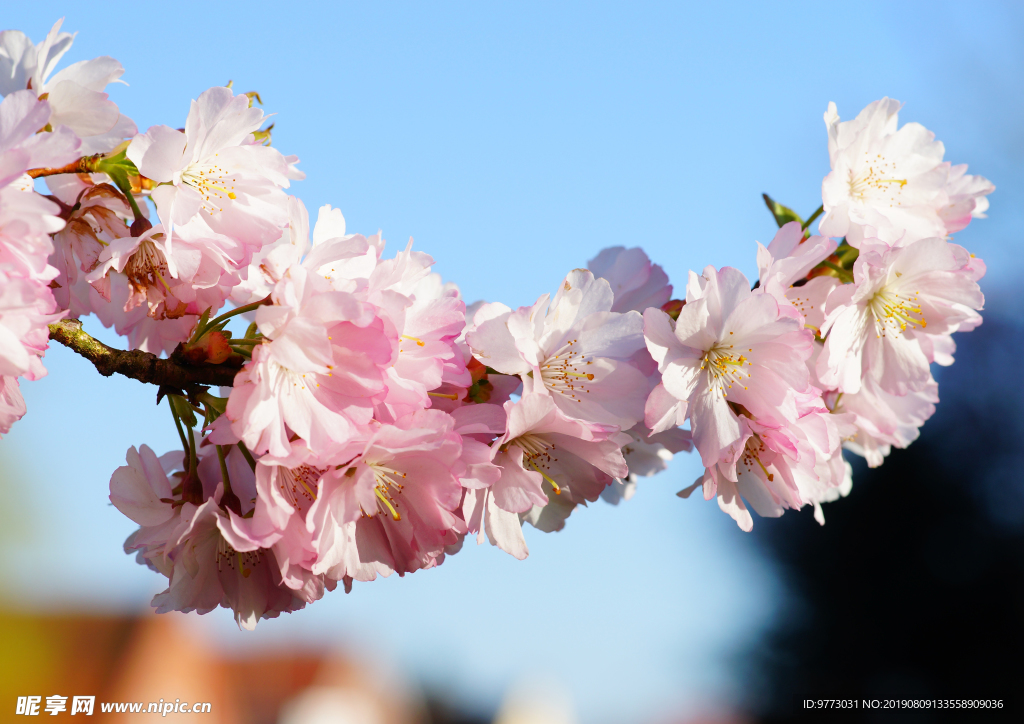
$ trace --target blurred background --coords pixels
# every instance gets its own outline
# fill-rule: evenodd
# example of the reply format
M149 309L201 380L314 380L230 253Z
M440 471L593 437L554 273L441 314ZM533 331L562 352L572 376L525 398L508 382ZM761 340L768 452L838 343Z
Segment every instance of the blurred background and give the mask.
M274 146L299 156L307 179L292 186L313 214L322 203L342 209L351 232L383 232L393 251L411 236L467 298L528 305L607 245L643 246L681 288L688 269L730 265L754 275L755 240L768 242L776 228L759 195L764 191L807 216L820 202L820 181L829 169L822 112L834 100L844 120L885 94L905 102L900 120L921 122L946 144L946 158L994 181L990 218L974 222L955 239L988 262L986 324L959 339L958 363L937 373L942 401L919 441L872 472L857 464L852 495L826 507L827 526L819 527L807 511L756 523L746 535L712 503L674 496L699 475L699 459L684 455L617 508L601 502L574 514L562 534L526 533L531 555L525 563L472 542L439 569L365 584L241 633L223 608L205 616L152 616L147 602L164 582L120 550L133 525L108 504L107 481L130 445L148 444L159 454L176 446L176 434L153 389L122 378L100 378L86 361L55 345L46 356L49 377L21 385L30 411L0 446L0 712L24 694L96 695L99 701L212 701L204 721L303 724L441 723L570 724L786 721L806 715L805 698L1003 698L1011 716L1019 702L1024 601L1024 424L1021 230L1024 226L1024 9L1017 3L517 3L513 4L165 3L107 5L69 1L6 4L0 24L41 40L57 17L79 35L63 64L108 54L123 62L128 85L111 87L112 98L140 125L182 125L191 99L214 84L259 91L275 123ZM934 712L900 712L899 721L938 719ZM86 329L116 345L94 322Z

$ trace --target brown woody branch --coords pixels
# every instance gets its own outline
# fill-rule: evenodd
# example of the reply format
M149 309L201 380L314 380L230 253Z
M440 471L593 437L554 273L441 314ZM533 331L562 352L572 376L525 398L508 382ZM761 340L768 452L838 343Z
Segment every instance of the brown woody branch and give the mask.
M96 171L96 164L99 159L102 158L102 154L82 157L73 162L61 167L51 168L37 168L28 170L27 173L30 177L35 178L46 176L65 174L92 173Z
M207 364L189 365L173 359L162 359L153 354L140 351L124 351L109 347L83 331L81 322L77 319L64 319L49 325L49 338L67 347L92 362L101 375L110 376L115 373L147 383L187 390L200 385L211 386L232 386L238 369L232 366Z

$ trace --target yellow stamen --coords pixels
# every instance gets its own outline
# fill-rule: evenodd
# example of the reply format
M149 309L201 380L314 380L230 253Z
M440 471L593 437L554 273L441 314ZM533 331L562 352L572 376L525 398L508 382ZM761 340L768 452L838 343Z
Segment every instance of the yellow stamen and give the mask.
M392 504L382 492L379 487L375 487L374 491L378 499L387 507L395 521L401 520L401 516Z
M174 296L172 291L170 290L169 286L157 269L154 268L153 271L154 274L164 287L169 295Z
M561 489L559 485L535 463L533 459L528 456L524 455L524 460L537 472L546 480L547 480L552 487L556 495L561 495Z

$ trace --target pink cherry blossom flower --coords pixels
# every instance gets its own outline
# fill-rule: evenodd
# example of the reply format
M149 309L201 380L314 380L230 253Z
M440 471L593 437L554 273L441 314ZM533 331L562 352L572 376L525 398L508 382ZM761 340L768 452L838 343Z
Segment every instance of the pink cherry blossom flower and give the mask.
M213 314L222 307L232 290L239 282L240 269L244 270L244 248L232 239L215 233L203 224L192 224L179 228L173 247L163 225L158 224L137 237L128 235L127 227L121 227L122 236L105 243L86 279L105 300L112 300L112 285L116 274L121 274L127 279L130 292L123 304L124 315L104 308L105 304L89 302L90 307L108 326L113 322L119 333L128 335L136 345L146 341L148 351L158 352L186 339L199 315L209 308ZM148 325L143 318L147 316L157 321L186 319L185 323L177 325ZM146 311L139 315L130 314L144 302ZM143 332L139 327L151 327Z
M56 215L61 211L56 204L33 192L25 192L9 186L0 190L0 269L12 274L44 283L48 283L58 275L57 269L50 265L48 259L53 250L53 244L49 235L63 228L65 222Z
M56 310L52 293L47 285L37 280L7 274L0 269L0 376L11 377L23 376L32 381L46 375L41 359L48 346L48 324L62 317L63 313Z
M20 184L24 173L36 164L67 163L75 157L80 141L63 125L53 132L40 132L51 120L51 108L48 102L38 101L33 93L26 90L11 93L0 104L0 377L4 378L0 415L0 428L4 433L26 410L16 379L19 375L34 380L47 374L41 360L48 346L48 324L64 316L57 308L50 284L59 271L49 264L48 258L54 249L50 235L64 228L59 206Z
M525 513L532 524L546 531L561 529L567 516L577 505L595 501L614 478L623 478L629 474L621 449L627 439L614 426L589 423L568 417L556 405L552 396L538 393L527 393L517 402L504 403L508 420L506 432L491 445L495 452L493 461L501 470L501 478L490 487L494 503L500 509L514 513Z
M420 279L405 298L408 302L398 302L398 295L389 295L393 303L384 308L389 312L387 317L395 329L395 361L386 369L388 393L382 404L387 408L389 417L400 416L431 405L430 393L445 383L467 387L471 384L462 353L455 342L465 327L465 305L454 285L444 285L439 274L428 274Z
M949 198L948 205L939 209L939 214L942 219L948 234L958 232L967 226L973 218L985 218L990 203L986 197L995 190L995 186L983 177L966 174L967 164L961 164L950 168L945 191Z
M668 283L668 277L660 265L652 264L644 251L640 248L611 247L602 250L596 257L588 262L588 268L596 278L602 278L609 282L615 299L610 311L618 313L636 311L642 314L644 310L650 307L660 307L671 298L672 285Z
M129 235L127 226L121 229L122 236L109 242L99 253L94 268L85 278L106 298L110 298L108 274L112 271L123 273L128 279L132 292L125 306L126 313L143 303L148 304L148 315L155 319L176 319L188 313L198 314L195 303L190 310L189 304L196 301L197 290L192 283L204 265L204 257L218 250L214 244L186 243L181 241L172 248L163 226L158 224L137 237ZM215 260L207 266L221 268L222 258ZM220 307L222 300L213 307Z
M466 531L455 512L461 501L462 489L457 476L461 469L461 438L454 430L454 419L444 411L422 410L379 427L356 457L324 473L322 492L308 513L319 557L312 570L337 580L347 577L365 581L396 570L400 575L440 564L447 546L457 541L456 533Z
M310 602L321 597L325 589L334 589L334 581L322 575L316 575L310 570L318 558L311 531L307 524L308 513L320 490L319 481L324 469L303 463L295 467L261 459L257 464L255 475L256 500L254 514L247 527L250 536L264 548L272 549L284 585L296 591L303 600Z
M109 294L109 301L92 286L87 285L88 306L105 327L113 327L116 333L127 338L129 348L157 354L170 353L179 342L189 339L198 317L189 313L174 319L155 319L149 316L149 304L136 306L125 312L135 292L125 274L109 271L102 286L104 292Z
M288 200L288 225L277 240L266 244L254 252L242 281L231 290L230 300L239 306L251 304L267 297L272 291L274 286L292 265L300 263L310 248L308 211L298 197L290 196Z
M965 167L950 168L950 164L942 161L944 147L927 128L910 122L897 130L900 102L887 98L869 104L853 121L840 122L835 104L830 102L825 118L832 171L825 178L822 188L824 214L819 227L822 235L846 238L851 245L858 246L865 237L876 237L888 245L908 245L923 238L942 237L967 225L976 208L982 214L987 204L980 206L978 200L995 188L982 177L964 176Z
M31 168L63 165L74 160L80 151L81 142L69 128L57 125L52 132L39 132L52 121L52 110L49 101L39 101L31 91L23 90L8 94L0 104L0 187L10 184Z
M293 611L305 605L305 601L283 584L272 551L262 548L248 533L248 520L221 506L225 488L215 456L207 446L199 471L205 487L216 487L201 505L175 500L168 472L173 471L182 458L181 452L171 453L158 459L148 447L132 448L127 453L127 465L117 469L111 477L111 502L123 513L141 526L125 543L126 552L138 551L138 559L170 578L168 589L153 598L158 613L177 611L206 613L219 606L232 609L240 628L253 629L260 618L274 618L282 611ZM251 471L236 453L236 461L228 461L233 487L242 489L251 479ZM238 473L249 470L249 480ZM247 500L251 495L246 491L240 497Z
M463 405L454 409L449 413L454 421L454 431L461 436L461 466L457 476L461 485L466 488L477 489L489 487L500 478L500 470L493 462L495 450L491 445L496 438L504 434L507 428L506 412L502 406L497 404L478 403Z
M167 502L172 498L172 485L168 478L168 472L181 462L183 454L179 451L167 454L162 462L146 444L137 449L133 446L127 451L126 458L127 465L117 468L111 476L110 485L110 500L119 511L141 526L150 527L158 526L177 517L174 507Z
M57 21L42 42L34 45L21 31L9 30L0 33L0 95L7 96L19 91L29 90L35 97L45 97L52 108L51 126L66 125L83 141L81 155L87 155L110 151L125 138L135 135L137 129L130 119L122 115L104 90L109 83L117 82L125 70L118 61L105 56L75 63L55 73L56 66L70 48L75 35L61 32L62 19Z
M922 390L930 381L929 360L918 337L944 337L964 326L971 327L981 322L976 310L983 308L984 298L970 268L971 257L963 248L937 238L918 241L910 246L890 249L871 247L861 252L854 267L855 283L838 286L828 297L822 334L828 335L817 365L818 377L826 388L848 393L859 392L862 379L869 378L890 394L903 395L912 390Z
M754 525L747 504L763 517L779 517L788 509L798 509L807 504L813 505L818 523L825 523L821 503L833 500L848 491L848 467L836 458L840 443L838 428L817 394L802 395L800 418L781 426L768 426L746 416L740 419L744 444L741 455L735 460L722 462L706 469L704 476L679 494L686 498L695 486L702 485L706 500L717 497L720 508L734 519L742 530L749 532Z
M88 289L84 276L78 272L91 272L99 263L99 258L105 246L127 234L126 219L131 218L131 209L120 193L109 184L82 183L77 175L70 175L74 183L50 183L51 191L56 187L60 193L54 192L70 210L65 227L53 236L55 251L49 259L59 273L52 285L58 306L63 309L69 309L72 316L84 316L90 312ZM49 178L66 180L69 174Z
M333 291L326 280L307 272L303 266L294 266L275 288L272 305L261 307L257 313L258 328L270 341L254 347L252 359L237 376L226 410L235 433L255 453L288 456L290 435L294 433L307 442L311 450L322 456L362 436L360 431L370 420L374 398L384 393L383 366L391 362L391 344L372 308L346 292Z
M173 566L167 590L153 597L153 604L159 613L174 611L206 613L219 606L232 609L239 627L252 631L261 618L275 618L281 613L301 609L306 603L282 583L272 551L260 548L231 525L234 514L220 509L217 495L197 507L185 502L181 510L182 525L176 532Z
M794 284L801 280L805 280L808 273L831 254L837 247L836 242L826 237L812 236L804 240L804 232L798 221L788 223L781 227L767 248L758 243L757 261L759 270L759 289L772 295L781 303L785 305L787 294Z
M161 219L171 235L178 233L176 228L197 220L209 226L213 231L238 240L254 251L276 239L287 222L287 197L283 190L289 186L289 178L302 178L276 149L256 143L252 134L263 123L263 111L250 107L250 99L223 87L215 87L206 91L193 103L183 132L164 126L153 126L144 134L136 135L126 152L141 173L159 184L151 193Z
M334 581L309 570L317 557L305 519L316 493L321 469L305 464L292 468L261 458L253 471L237 447L230 447L225 457L232 492L237 499L241 518L231 506L225 522L230 526L231 534L223 533L238 551L257 548L270 566L278 567L270 576L278 585L291 589L292 594L306 603L312 603L337 586ZM209 452L200 460L199 471L205 493L211 497L218 497L224 476L216 454ZM271 496L271 486L276 486L274 491L278 495ZM221 508L225 508L224 498L220 497ZM229 430L229 425L221 425L222 430ZM278 528L276 522L284 525Z
M931 380L919 391L911 391L901 397L887 392L870 379L865 379L857 393L833 393L831 407L842 434L845 448L865 458L870 468L880 466L893 447L904 448L919 437L919 428L935 413L935 406L939 401L937 383Z
M501 469L492 461L499 448L491 444L495 439L505 434L507 427L506 410L498 404L479 403L460 406L451 413L455 421L455 431L462 435L462 461L466 470L458 477L465 490L461 508L469 533L476 533L478 545L487 540L520 560L525 559L528 555L519 514L501 509L495 502L493 492L489 489L500 479Z
M14 376L0 375L0 435L8 433L12 425L23 417L27 409L19 388L18 378Z
M629 428L641 419L643 399L649 388L646 376L628 361L643 346L642 319L638 312L612 313L613 293L608 282L585 270L574 270L565 279L549 308L549 295L544 295L531 307L522 307L514 311L499 303L484 304L474 315L474 329L468 332L466 338L475 355L481 362L503 374L518 375L523 379L525 392L550 395L562 413L577 419Z
M780 426L798 417L795 394L806 392L810 384L805 362L811 353L812 334L796 319L783 313L775 297L765 293L752 293L746 277L736 269L707 267L700 278L692 273L687 291L687 301L675 323L661 310L649 309L644 314L646 343L664 378L648 399L646 424L656 433L690 419L694 443L706 468L735 461L742 454L744 434L741 412L767 425Z
M793 286L786 290L785 295L786 304L779 305L785 311L795 311L803 321L804 327L819 335L824 324L826 301L833 290L842 283L836 277L823 275L814 277L799 286Z

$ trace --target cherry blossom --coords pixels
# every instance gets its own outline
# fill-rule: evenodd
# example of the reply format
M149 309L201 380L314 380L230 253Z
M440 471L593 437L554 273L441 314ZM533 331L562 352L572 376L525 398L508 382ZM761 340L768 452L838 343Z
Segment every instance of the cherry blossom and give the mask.
M660 307L671 298L672 288L667 275L661 266L651 263L645 252L640 248L611 247L602 250L596 257L588 262L588 268L596 278L602 278L609 282L615 299L610 311L620 313L632 311L642 312L649 307Z
M7 30L0 33L0 95L8 96L19 91L30 90L34 96L46 99L53 109L49 124L66 126L82 139L81 154L86 155L109 151L125 139L137 134L135 124L128 118L120 114L117 105L110 101L104 90L110 83L119 81L125 70L119 62L107 56L77 62L54 73L56 66L72 45L75 35L59 32L64 19L56 22L42 42L34 44L21 31Z
M501 477L489 488L496 507L508 512L526 514L526 519L543 530L556 530L562 528L565 519L577 505L595 501L614 478L622 478L629 474L620 449L625 441L615 426L588 423L568 417L556 405L552 396L538 393L527 393L517 402L505 402L505 409L508 419L506 432L491 445L495 452L493 461L501 470Z
M129 449L126 466L117 469L111 479L111 503L141 527L125 543L126 552L137 551L140 558L170 579L168 589L154 597L153 604L159 612L176 611L206 613L219 606L233 609L238 626L252 630L260 618L270 618L302 607L306 603L282 583L273 554L246 534L246 520L221 506L226 490L216 465L209 465L217 456L207 452L199 469L205 487L216 486L211 495L200 504L172 499L175 494L168 474L183 459L179 451L159 458L145 445L140 450ZM241 481L236 464L232 480L237 488Z
M664 378L648 399L646 424L655 433L690 420L694 443L706 467L735 461L742 452L744 435L740 412L768 424L783 424L797 418L795 393L804 393L810 385L805 360L810 356L812 336L797 320L784 314L775 298L766 293L752 293L745 275L729 266L718 271L709 266L700 277L691 272L686 303L675 322L661 310L649 309L644 314L646 343Z
M16 180L20 180L25 171L35 167L63 165L75 159L81 147L81 142L67 126L58 125L51 132L39 132L50 125L53 116L50 101L39 101L31 91L22 90L8 94L0 104L0 187L5 186Z
M256 322L269 341L254 347L251 362L240 372L228 402L227 413L237 436L254 452L283 456L290 454L289 435L293 433L304 439L313 451L323 454L337 447L343 448L371 418L374 397L384 392L382 367L391 361L391 343L373 309L350 294L330 289L326 280L308 273L304 268L296 265L274 289L275 305L259 308Z
M831 408L844 439L844 447L863 457L871 468L880 466L893 447L904 448L919 437L919 429L932 415L939 400L937 383L930 379L922 389L899 396L888 393L871 380L866 379L857 393L833 393Z
M18 378L16 376L0 375L0 435L8 433L12 425L23 417L27 409L19 388Z
M936 238L922 240L908 247L888 248L870 247L861 253L854 267L855 283L839 286L831 292L826 303L827 316L821 331L828 336L817 364L818 375L825 387L847 393L859 392L862 379L869 378L890 394L901 395L922 389L930 383L929 360L918 338L939 338L981 321L977 311L984 305L984 298L970 268L971 256L961 247Z
M975 213L982 214L988 206L984 196L995 189L986 179L965 175L966 166L954 167L943 161L944 147L933 134L918 123L908 123L897 129L900 102L887 98L869 104L853 121L840 122L836 104L830 103L825 114L831 170L824 180L822 190L824 214L819 227L823 235L834 237L845 236L851 245L858 246L865 237L875 237L889 245L907 245L922 239L945 236L966 226Z
M52 264L59 272L53 284L55 298L60 308L69 310L73 316L85 315L91 311L87 284L81 272L89 273L100 263L99 258L104 249L116 239L124 237L128 232L126 221L132 214L131 208L120 193L108 183L95 184L84 182L76 177L58 176L47 182L57 199L69 210L65 227L53 236L55 250L50 259Z
M456 542L455 531L465 532L464 525L454 512L461 502L462 489L457 476L460 471L461 442L452 417L441 411L421 410L378 428L357 456L323 474L323 490L308 514L319 556L311 570L337 580L347 577L365 581L396 570L400 575L439 564L446 546Z
M0 376L11 377L24 376L32 381L47 374L41 360L48 346L48 324L62 317L63 313L56 310L52 294L47 286L38 280L7 274L0 269Z
M474 316L475 329L465 337L476 357L499 372L523 377L525 391L549 395L562 412L573 418L629 428L643 417L642 398L649 388L646 376L628 361L643 346L642 319L638 312L612 313L613 294L609 283L585 270L575 270L566 277L554 299L545 294L531 307L522 307L514 311L499 303L483 305Z
M837 243L827 237L815 236L804 237L804 231L798 221L788 223L781 227L769 245L765 247L758 243L757 261L759 270L758 284L760 289L774 296L776 300L785 305L790 290L797 281L807 282L807 274L837 249ZM799 310L801 316L805 316L805 312Z
M161 218L172 237L179 227L194 221L208 225L215 232L235 238L253 251L278 238L287 221L287 197L283 190L289 186L291 179L302 177L278 150L256 143L253 134L263 122L263 111L250 106L250 99L244 94L236 95L227 87L215 87L206 91L193 103L183 132L166 126L155 126L134 138L126 153L142 174L160 184L151 192Z

